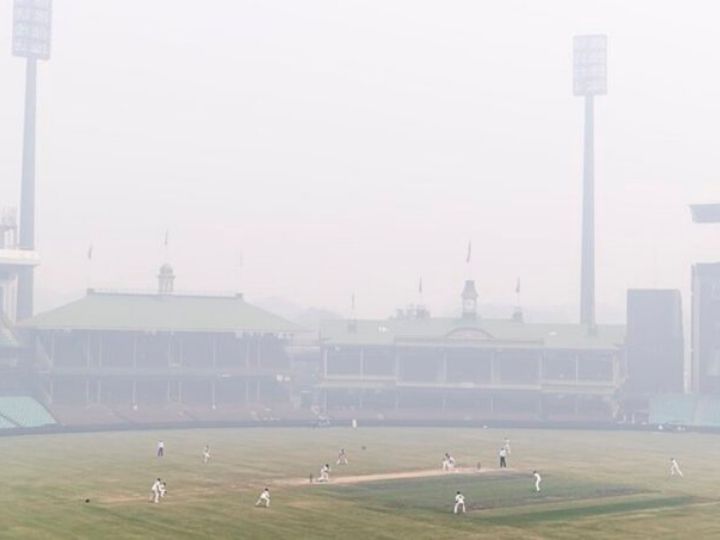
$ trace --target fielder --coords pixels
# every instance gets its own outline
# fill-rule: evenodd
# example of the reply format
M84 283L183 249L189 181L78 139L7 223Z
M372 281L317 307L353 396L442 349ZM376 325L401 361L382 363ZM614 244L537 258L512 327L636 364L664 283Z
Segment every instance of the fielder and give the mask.
M541 491L540 486L541 481L542 483L542 479L537 470L533 471L533 475L535 479L535 489L536 493Z
M210 454L209 445L205 445L204 449L203 450L203 463L206 464L209 462L210 458Z
M157 443L157 450L156 454L159 458L164 456L164 451L165 445L164 447L164 443L162 440Z
M683 477L684 476L682 472L679 467L677 460L675 458L671 458L670 463L671 461L670 475L673 476L677 475L681 477Z
M160 497L160 488L161 482L160 478L157 478L155 482L153 484L151 488L151 499L150 497L151 502L155 503L159 503Z
M459 490L455 497L455 501L453 513L458 515L459 509L464 514L466 510L465 505L465 499L464 494L463 496Z
M346 453L344 448L339 451L336 463L336 465L348 465L349 463Z
M270 494L269 490L266 486L261 493L255 505L256 506L262 506L266 508L270 508Z

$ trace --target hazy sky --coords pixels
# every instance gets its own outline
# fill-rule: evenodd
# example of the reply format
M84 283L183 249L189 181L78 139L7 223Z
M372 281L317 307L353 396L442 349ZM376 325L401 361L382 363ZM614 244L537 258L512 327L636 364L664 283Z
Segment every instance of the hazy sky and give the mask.
M43 309L80 295L88 283L87 246L94 245L91 283L97 287L154 288L157 268L167 257L176 269L178 289L209 291L243 290L249 300L275 297L347 313L354 290L360 316L382 316L415 299L419 276L423 277L426 304L438 314L455 308L468 269L464 262L468 239L473 241L473 272L483 302L513 304L515 280L520 275L525 306L556 306L576 318L579 286L582 149L582 101L572 96L572 35L603 32L609 35L609 94L596 100L597 286L600 321L621 321L627 287L681 287L688 308L691 262L720 259L720 227L691 225L687 203L720 200L719 130L720 120L720 5L713 1L384 1L54 0L52 58L39 67L38 148L39 242L43 263L38 273L38 308ZM0 155L0 206L17 204L20 177L24 62L10 55L12 1L0 2ZM168 254L162 246L166 228L171 232Z

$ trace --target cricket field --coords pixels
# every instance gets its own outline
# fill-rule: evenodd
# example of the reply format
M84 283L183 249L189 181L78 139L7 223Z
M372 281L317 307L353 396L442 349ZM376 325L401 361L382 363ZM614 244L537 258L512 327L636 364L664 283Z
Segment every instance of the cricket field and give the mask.
M561 538L565 539L606 538L720 538L720 436L711 434L654 432L445 428L366 428L362 427L206 429L43 435L0 438L2 481L0 488L0 539L245 539L370 539ZM508 470L497 471L497 453L506 435L512 443ZM157 476L167 482L167 495L158 505L150 502L150 487ZM463 472L437 474L445 451L452 453ZM332 466L331 481L326 485L309 483L325 462ZM459 489L466 496L467 514L453 515L454 495ZM265 485L270 489L272 501L270 509L253 506ZM669 477L670 457L676 457L685 477ZM334 466L339 448L346 448L350 465ZM537 469L543 478L541 493L535 493L532 471ZM157 441L165 441L166 457L154 457ZM204 444L210 444L211 461L206 465L201 462Z

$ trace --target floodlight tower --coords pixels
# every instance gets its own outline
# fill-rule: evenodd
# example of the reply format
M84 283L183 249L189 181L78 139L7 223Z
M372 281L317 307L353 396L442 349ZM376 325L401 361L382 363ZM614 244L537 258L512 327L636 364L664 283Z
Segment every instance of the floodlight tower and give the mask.
M19 249L32 251L35 249L35 137L37 66L37 60L48 60L50 55L51 17L51 0L14 0L14 19L12 45L13 55L26 58L26 79L21 194L19 238ZM34 266L27 266L18 273L17 312L18 319L28 318L33 314Z
M583 183L582 255L581 262L581 279L580 322L592 331L595 326L595 290L594 187L594 96L607 94L606 72L607 50L607 35L584 35L574 37L574 95L584 97L585 105Z

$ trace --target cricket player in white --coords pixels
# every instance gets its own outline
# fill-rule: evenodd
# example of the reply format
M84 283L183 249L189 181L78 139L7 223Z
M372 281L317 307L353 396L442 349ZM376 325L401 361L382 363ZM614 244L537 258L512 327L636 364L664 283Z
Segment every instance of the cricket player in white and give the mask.
M163 480L161 483L160 481L159 492L160 498L164 498L165 494L166 496L167 490L166 484Z
M344 451L344 448L339 451L336 463L336 465L342 465L340 464L348 465L349 463L345 450Z
M328 482L329 480L329 476L330 468L329 464L325 464L321 469L320 472L320 476L318 480L318 482Z
M508 437L505 437L504 442L504 447L508 455L512 454L511 453L510 441Z
M670 475L673 476L677 475L681 477L683 477L684 476L682 472L679 467L678 463L675 458L671 458L671 464Z
M445 453L444 456L442 464L442 470L446 472L454 471L455 467L455 460L449 453Z
M533 473L535 480L535 488L536 492L540 492L541 491L540 486L541 481L542 483L542 479L539 473L535 470Z
M500 462L499 464L500 468L507 468L507 457L508 453L505 447L502 447L499 452L499 458Z
M465 500L464 495L462 495L460 491L457 491L457 493L455 497L454 514L458 514L460 508L463 514L466 510L465 505Z
M159 503L160 497L160 490L161 482L160 478L157 478L155 482L153 484L151 488L151 501L154 503Z
M165 445L164 447L164 443L162 440L157 443L157 451L156 453L157 457L163 457L164 455L164 451Z
M210 458L210 454L209 445L205 445L204 449L203 450L203 463L206 464L209 462Z
M268 488L266 487L261 493L255 505L256 506L264 506L265 508L269 508L270 506L270 493Z

